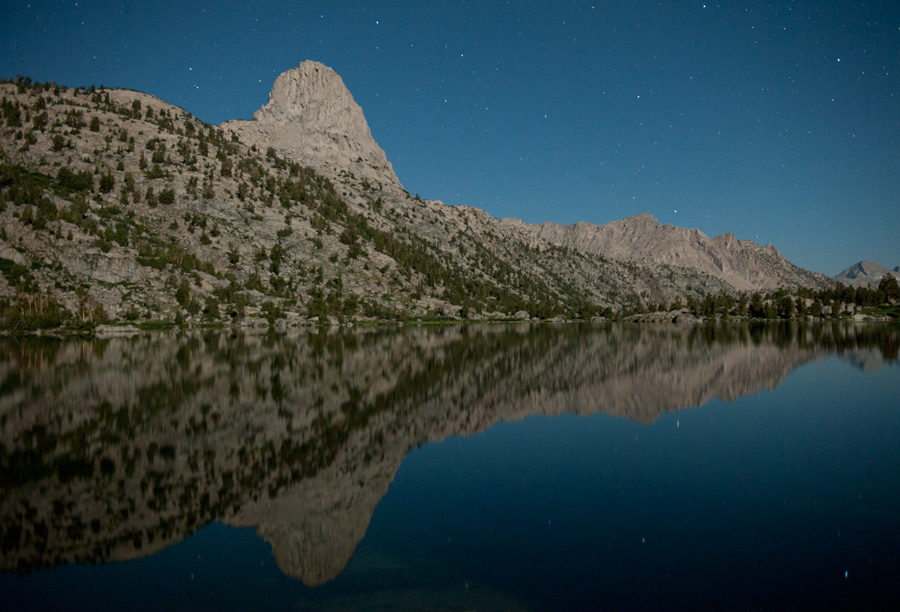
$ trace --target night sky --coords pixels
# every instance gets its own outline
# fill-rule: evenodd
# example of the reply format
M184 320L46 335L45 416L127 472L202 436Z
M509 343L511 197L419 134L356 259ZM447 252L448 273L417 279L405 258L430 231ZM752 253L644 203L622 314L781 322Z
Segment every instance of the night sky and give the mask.
M173 2L121 3L88 1L4 2L0 22L0 77L21 75L71 86L94 84L142 90L182 107L208 123L248 118L265 102L276 75L310 58L335 68L363 109L373 133L409 192L444 202L477 206L497 217L515 216L530 222L605 222L647 211L664 223L697 228L712 236L727 232L765 244L772 243L796 265L831 275L864 258L893 268L900 262L900 2L780 1L776 2L406 2Z

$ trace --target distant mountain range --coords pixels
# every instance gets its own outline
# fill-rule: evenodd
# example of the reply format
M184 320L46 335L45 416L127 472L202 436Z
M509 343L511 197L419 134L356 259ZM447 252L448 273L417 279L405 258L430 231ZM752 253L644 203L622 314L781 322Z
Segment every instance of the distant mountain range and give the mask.
M663 225L647 214L601 225L528 224L517 219L495 219L480 209L418 199L406 192L371 133L361 110L334 70L309 60L277 77L268 101L251 119L212 126L153 96L131 90L69 88L22 79L0 84L3 116L0 141L0 298L19 299L23 309L46 311L46 299L85 319L97 314L125 320L277 320L289 325L319 318L393 318L434 314L468 317L583 316L712 294L830 286L834 280L794 266L774 248L726 235L710 238L698 230Z
M847 268L834 277L838 281L847 285L856 286L864 286L870 284L877 285L885 275L891 274L900 279L900 266L890 269L876 262L867 260L863 260Z

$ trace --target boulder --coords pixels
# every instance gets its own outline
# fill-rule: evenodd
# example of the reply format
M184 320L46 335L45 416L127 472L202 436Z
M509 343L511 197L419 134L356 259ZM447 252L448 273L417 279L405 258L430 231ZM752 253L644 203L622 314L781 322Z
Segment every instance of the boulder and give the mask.
M440 306L437 311L438 314L443 317L455 319L460 319L462 311L462 306L456 305L449 302L446 302Z

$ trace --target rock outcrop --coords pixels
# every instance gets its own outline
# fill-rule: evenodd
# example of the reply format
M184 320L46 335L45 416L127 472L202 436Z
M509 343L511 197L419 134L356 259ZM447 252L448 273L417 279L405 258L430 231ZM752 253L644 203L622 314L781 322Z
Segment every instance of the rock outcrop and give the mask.
M633 315L622 319L627 322L644 323L670 323L680 325L694 325L702 321L687 309L678 309L666 312L655 312Z

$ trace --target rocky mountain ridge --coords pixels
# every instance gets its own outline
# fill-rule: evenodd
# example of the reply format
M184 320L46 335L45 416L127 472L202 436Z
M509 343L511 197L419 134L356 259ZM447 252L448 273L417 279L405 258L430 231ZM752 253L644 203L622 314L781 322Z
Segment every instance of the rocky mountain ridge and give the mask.
M782 287L817 286L823 283L825 277L793 266L771 244L763 247L751 241L737 239L730 233L711 239L698 230L659 224L652 216L645 213L598 226L581 221L566 227L553 223L529 224L513 218L500 220L500 226L512 232L510 238L521 240L533 236L539 239L537 243L563 246L591 256L599 255L610 260L646 265L668 265L699 270L723 281L737 291L766 291ZM308 61L278 77L271 93L269 103L255 114L252 121L227 121L222 127L259 146L276 143L276 149L287 156L304 155L303 161L326 175L332 174L335 169L349 169L389 185L402 187L384 153L372 138L361 110L352 98L337 73L322 64ZM334 146L344 143L363 143L358 147L337 157L310 154L297 146L297 142L312 142L323 134L329 135L328 142ZM267 125L279 126L283 131L267 130ZM313 143L312 148L318 152L322 146ZM323 99L337 101L325 105ZM458 206L463 211L478 210ZM353 156L359 150L365 157Z
M422 317L588 317L703 295L802 286L827 286L829 279L795 268L773 249L726 236L709 239L695 230L661 226L646 215L598 226L530 225L513 219L499 220L478 209L413 198L403 189L385 156L372 137L362 112L336 72L316 62L306 62L278 77L269 100L250 120L211 126L150 95L127 90L70 88L23 79L0 85L4 114L0 133L0 295L21 319L48 325L67 313L77 319L221 321L233 324L273 321L288 325L328 320Z
M876 262L868 260L863 260L848 267L835 276L834 279L845 284L853 286L877 285L885 275L891 274L900 280L900 266L896 267L892 270Z
M599 226L581 222L566 226L550 223L530 225L507 219L503 221L524 227L540 239L553 244L559 244L589 254L600 255L609 259L645 265L669 265L699 270L723 281L736 290L747 292L772 290L780 287L817 286L823 281L821 276L801 269L791 264L771 245L762 246L752 241L737 239L730 233L710 238L699 230L660 224L653 216L645 213Z

